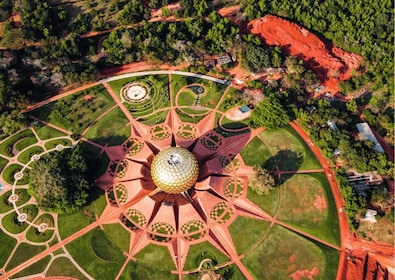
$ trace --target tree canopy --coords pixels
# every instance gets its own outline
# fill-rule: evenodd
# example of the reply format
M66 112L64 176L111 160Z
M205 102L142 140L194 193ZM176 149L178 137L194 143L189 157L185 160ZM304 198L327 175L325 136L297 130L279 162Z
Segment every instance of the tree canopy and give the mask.
M254 108L250 117L251 122L252 126L256 127L263 126L267 128L275 128L284 126L288 124L291 120L287 112L279 100L272 96L268 96Z
M66 149L60 152L55 152L44 156L38 161L33 163L30 174L29 191L35 198L39 207L45 210L61 213L70 213L77 210L86 204L92 184L88 182L88 166L83 155L83 150L78 146L73 149Z

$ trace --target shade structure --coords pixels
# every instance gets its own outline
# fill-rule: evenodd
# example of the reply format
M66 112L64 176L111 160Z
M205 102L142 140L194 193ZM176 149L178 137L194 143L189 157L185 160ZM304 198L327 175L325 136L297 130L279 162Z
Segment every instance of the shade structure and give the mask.
M170 147L163 150L156 155L151 165L151 174L154 184L161 190L167 193L174 194L179 194L194 186L199 174L199 168L198 163L194 155L189 151L180 147Z

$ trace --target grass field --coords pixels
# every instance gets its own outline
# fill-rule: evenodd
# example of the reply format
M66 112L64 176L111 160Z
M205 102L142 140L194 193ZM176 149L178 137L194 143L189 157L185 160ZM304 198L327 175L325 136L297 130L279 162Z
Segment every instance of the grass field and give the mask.
M105 232L100 229L97 228L93 231L91 241L91 246L94 253L99 259L110 262L114 262L119 260L123 258L123 253L118 246L117 246L112 242L109 240Z
M261 209L265 211L269 214L273 216L274 216L277 211L279 204L281 192L281 186L279 186L270 191L269 194L265 195L260 195L258 194L250 188L248 188L247 197L250 200L260 207Z
M150 244L137 253L135 256L137 259L139 264L141 263L153 269L161 271L167 271L168 275L170 270L175 270L176 268L169 251L167 247L158 245Z
M301 170L320 169L321 167L318 161L309 148L293 129L288 126L288 127L263 131L260 135L260 137L269 150L269 151L274 158L281 171ZM300 159L297 158L297 154L301 155ZM283 151L289 151L284 153Z
M66 136L66 134L62 132L47 125L44 125L40 124L39 127L35 127L34 129L38 136L41 140L47 140L52 138Z
M22 166L18 164L12 164L10 165L9 165L4 169L2 174L3 178L8 184L13 185L14 181L15 181L14 177L15 173L16 173L22 170ZM23 173L24 173L24 175L22 179L17 181L17 185L23 185L28 183L28 169L25 169Z
M15 278L32 275L40 273L44 271L49 262L51 258L50 256L47 256L33 264L26 268L13 275L13 278Z
M193 245L190 246L186 262L185 263L184 270L189 270L198 268L202 260L206 259L210 259L214 261L214 263L219 264L229 261L229 258L222 253L216 248L208 242L206 241L201 243Z
M317 237L325 240L335 245L340 246L340 240L339 225L335 203L328 183L323 173L315 174L296 174L286 181L283 187L283 191L278 218ZM320 196L326 201L326 209L318 210L313 204L319 200Z
M81 134L87 126L108 109L116 103L102 85L99 85L88 89L68 96L43 106L31 112L32 115L42 120L47 121L53 124L77 134Z
M104 231L108 239L122 251L127 253L128 251L129 253L130 239L130 232L123 227L122 225L118 224L109 224L107 225L103 225Z
M2 169L3 171L3 169L8 162L8 160L0 156L0 173Z
M72 263L68 258L61 257L54 260L46 274L46 277L62 276L74 278L76 279L83 280L87 279Z
M12 193L12 191L10 190L0 196L0 213L4 213L12 209L13 209L12 204L8 202L8 199L9 197ZM18 200L16 201L16 205L19 206L26 203L30 198L31 196L28 194L27 189L25 189L19 188L15 190L15 194L19 195L18 196Z
M130 261L126 266L120 278L118 279L124 280L147 279L170 279L168 280L174 279L174 280L178 279L178 275L172 274L167 269L161 270L157 268L141 262L139 260L136 262Z
M95 229L85 234L67 245L65 246L71 255L85 271L91 275L95 279L115 279L118 273L126 258L119 249L119 256L115 251L115 255L111 255L111 257L116 257L116 260L104 260L99 258L95 253L98 253L98 250L103 250L99 253L108 252L109 246L112 246L112 243L106 243L109 241L102 235L98 236L96 232L101 230L99 229ZM100 240L103 241L104 247L99 248L97 247L100 243ZM82 247L85 250L81 250Z
M302 237L297 234L276 225L270 230L268 235L258 247L241 260L256 279L289 279L290 275L298 270L311 270L318 267L319 275L313 279L336 279L326 274L326 256L322 249L314 243Z
M130 137L130 126L128 125L129 121L121 110L120 108L116 108L111 111L105 115L92 126L87 132L84 136L90 140L95 142L103 146L108 143L109 146L119 145L125 141L126 139Z
M38 146L34 146L27 149L18 155L18 161L22 163L26 164L30 161L32 156L38 154L40 154L44 152L44 150L42 147Z
M14 238L8 235L2 231L0 229L0 246L1 250L0 259L0 267L3 267L5 263L15 246L17 242Z
M242 157L245 164L249 166L262 165L269 160L271 156L269 151L263 143L258 137L254 137L240 152L241 157Z
M93 220L93 219L86 216L79 212L76 212L72 214L59 214L58 219L58 225L59 233L62 239L66 238L67 237L90 224Z
M234 244L239 255L243 254L247 250L249 249L263 238L267 230L269 229L270 223L266 221L239 216L232 223L229 228L229 230L232 236ZM242 233L248 228L248 238Z
M67 139L54 139L56 140L51 140L45 143L45 147L47 150L51 149L56 148L57 145L69 146L73 145L72 144L71 140Z
M45 250L46 246L35 246L25 243L20 243L18 247L12 257L5 270L9 270L22 263L28 260L39 253ZM43 266L41 271L43 271L45 266Z
M0 145L0 153L6 156L10 157L14 156L13 149L13 147L18 145L19 150L23 148L22 144L24 145L29 143L34 144L34 138L36 143L38 141L37 140L33 133L30 129L26 129L26 130L19 131L19 132L10 137L3 141ZM23 141L21 140L26 139L28 140Z

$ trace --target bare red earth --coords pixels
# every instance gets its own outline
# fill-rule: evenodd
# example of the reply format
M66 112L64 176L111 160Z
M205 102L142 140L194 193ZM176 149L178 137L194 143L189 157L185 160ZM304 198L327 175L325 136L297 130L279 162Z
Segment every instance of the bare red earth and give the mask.
M277 45L281 47L282 51L286 54L295 56L303 60L306 66L316 72L321 82L326 86L325 90L334 93L339 91L338 85L339 81L345 80L350 78L352 69L358 69L360 65L361 57L355 54L346 52L340 48L326 44L315 35L310 32L306 29L301 27L296 24L281 18L271 15L258 19L254 20L248 23L248 29L251 33L256 35L263 39L267 45Z

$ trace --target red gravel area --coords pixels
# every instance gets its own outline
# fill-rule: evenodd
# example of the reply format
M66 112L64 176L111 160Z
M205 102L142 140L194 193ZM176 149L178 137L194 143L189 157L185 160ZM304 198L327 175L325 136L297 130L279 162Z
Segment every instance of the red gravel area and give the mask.
M301 27L296 24L281 18L271 15L258 19L254 20L248 23L248 29L251 33L259 36L269 45L279 45L286 55L293 55L303 60L307 66L316 72L321 82L326 86L325 90L334 93L339 91L338 85L339 81L345 80L350 78L352 69L358 69L360 65L361 57L355 54L346 52L339 48L325 43L315 35L306 29Z

